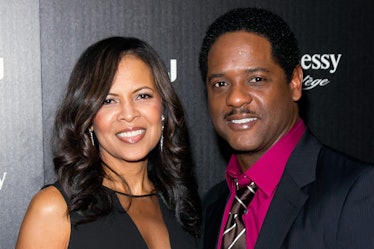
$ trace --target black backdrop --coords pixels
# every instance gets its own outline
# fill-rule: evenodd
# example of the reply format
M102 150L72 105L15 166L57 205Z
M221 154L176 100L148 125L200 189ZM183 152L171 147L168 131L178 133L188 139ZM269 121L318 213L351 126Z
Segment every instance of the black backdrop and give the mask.
M374 46L371 37L374 32L374 3L370 0L343 1L339 0L290 0L286 1L264 0L196 0L184 1L162 0L157 1L139 0L20 0L11 2L0 0L0 102L0 249L13 248L21 220L31 196L44 184L52 182L54 178L49 142L55 109L73 66L81 52L89 45L108 36L135 36L147 41L158 51L168 67L175 88L185 108L195 169L202 196L215 183L222 180L226 161L218 145L218 140L212 128L207 110L203 85L199 75L197 59L202 38L207 27L214 19L231 8L249 6L265 7L284 17L295 32L300 44L305 77L302 107L302 115L313 133L323 142L345 153L369 162L374 162L374 132L372 128L374 107L373 99L374 95Z

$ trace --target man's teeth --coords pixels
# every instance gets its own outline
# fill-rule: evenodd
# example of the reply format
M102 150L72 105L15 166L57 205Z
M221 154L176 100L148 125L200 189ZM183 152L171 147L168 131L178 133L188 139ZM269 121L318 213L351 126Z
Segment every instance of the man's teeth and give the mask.
M125 138L137 136L144 133L146 131L142 129L142 130L131 131L127 132L123 132L118 134L119 137L125 137Z
M237 124L241 124L251 122L257 120L257 118L243 118L245 119L231 120L232 123Z

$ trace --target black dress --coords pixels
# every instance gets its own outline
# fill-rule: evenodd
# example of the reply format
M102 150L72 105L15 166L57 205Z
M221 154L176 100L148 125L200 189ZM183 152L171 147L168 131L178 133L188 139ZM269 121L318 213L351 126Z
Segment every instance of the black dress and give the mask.
M110 249L119 248L124 249L128 248L135 249L147 249L147 246L135 224L121 205L114 191L106 188L112 196L114 208L110 214L91 222L75 226L71 225L71 232L69 244L69 249ZM176 249L192 249L197 247L196 239L182 228L177 222L173 212L167 209L160 197L159 201L164 221L169 233L171 248ZM59 184L52 184L61 192L64 197L66 202L69 203ZM79 217L79 214L72 214L71 217Z

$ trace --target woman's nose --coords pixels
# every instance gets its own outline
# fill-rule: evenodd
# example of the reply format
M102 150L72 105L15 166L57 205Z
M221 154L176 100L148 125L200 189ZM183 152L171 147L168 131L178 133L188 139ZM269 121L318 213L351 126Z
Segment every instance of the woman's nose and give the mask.
M135 103L129 101L127 102L122 104L121 107L121 113L120 115L121 119L125 120L126 122L130 122L134 120L135 119L140 116L140 113L137 108Z

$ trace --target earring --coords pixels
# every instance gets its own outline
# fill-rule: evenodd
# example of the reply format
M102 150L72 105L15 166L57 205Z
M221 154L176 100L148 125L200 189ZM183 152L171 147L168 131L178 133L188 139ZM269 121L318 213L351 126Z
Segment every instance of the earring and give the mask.
M95 148L95 144L93 134L93 130L89 129L88 129L91 141L92 144Z
M161 133L160 146L160 150L163 151L163 144L164 138L163 134L164 130L164 124L165 118L163 114L161 117L162 126L161 129L162 127Z

